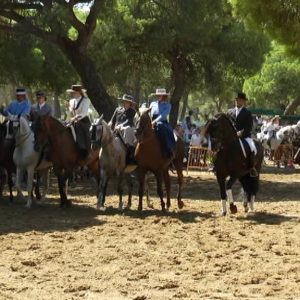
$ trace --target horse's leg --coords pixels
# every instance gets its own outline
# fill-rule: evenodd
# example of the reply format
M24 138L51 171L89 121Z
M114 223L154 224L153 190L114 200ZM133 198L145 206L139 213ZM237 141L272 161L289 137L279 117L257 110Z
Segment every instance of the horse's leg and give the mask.
M126 209L131 209L132 203L132 191L133 187L132 176L129 174L128 174L126 179L128 188L128 199Z
M182 209L184 205L184 202L182 200L182 192L183 178L182 165L180 162L180 165L175 164L177 174L178 188L177 198L178 206L179 209Z
M22 169L18 168L17 167L16 174L16 183L17 197L21 199L25 198L23 196L23 195L21 187L22 177L23 179L24 171Z
M163 187L162 189L163 174L160 172L156 172L155 174L157 182L157 193L159 196L161 201L161 205L162 211L165 211L165 204L163 200Z
M148 181L149 177L146 175L148 174L146 174L144 182L144 191L146 192L146 196L147 206L148 208L152 208L152 209L154 208L153 203L150 198L149 187Z
M71 203L72 202L68 201L66 191L66 183L69 174L66 174L62 171L64 170L55 170L56 175L58 180L59 191L60 195L60 207L63 208L64 208L70 205Z
M98 191L97 209L105 211L103 210L105 210L104 203L105 205L106 188L107 190L108 181L108 177L105 171L104 170L100 170L100 177Z
M144 186L146 171L145 169L139 168L138 173L139 189L139 199L138 210L141 211L142 211L143 207L143 200L144 190Z
M121 210L123 209L123 204L122 200L123 192L123 179L124 179L122 174L121 173L119 177L118 175L118 189L119 201L119 205L118 209Z
M222 204L221 212L222 216L225 216L227 214L226 201L226 190L225 181L225 177L223 176L218 175L218 172L217 175L217 180L219 185L221 200L221 206Z
M30 208L32 204L32 194L33 182L34 172L34 168L32 167L28 168L27 169L27 192L28 192L26 208Z
M41 200L40 188L40 184L41 180L40 172L37 172L36 175L35 193L35 195L37 200Z
M230 177L230 178L226 184L226 193L227 199L229 202L230 206L230 210L232 214L238 213L237 212L237 207L234 203L234 200L232 192L232 185L235 183L236 179L235 177L231 176Z
M163 173L164 182L166 191L167 205L167 209L168 211L171 205L170 200L170 193L171 185L170 176L167 168Z
M12 170L8 169L10 170L7 170L7 180L9 189L10 197L10 202L13 202L13 186L14 184L12 178Z

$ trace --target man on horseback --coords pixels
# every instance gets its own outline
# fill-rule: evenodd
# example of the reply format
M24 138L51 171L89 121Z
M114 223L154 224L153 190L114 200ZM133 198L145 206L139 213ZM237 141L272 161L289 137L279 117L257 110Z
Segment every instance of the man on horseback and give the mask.
M16 99L11 102L4 110L3 113L5 116L10 115L22 116L28 119L30 115L31 108L31 104L29 100L27 98L26 90L23 88L17 88L16 91Z
M86 90L80 85L72 85L71 89L66 90L69 93L71 93L72 97L69 102L69 107L70 117L69 125L73 125L76 133L76 143L79 149L80 154L82 159L86 159L89 153L90 149L90 145L91 143L90 138L89 131L91 124L90 120L88 116L89 110L89 100L86 95Z
M246 108L246 104L247 98L245 93L239 92L236 98L236 106L228 111L229 116L233 119L237 132L237 136L241 139L245 139L249 145L250 149L250 177L257 177L258 174L255 168L255 162L256 148L253 139L251 138L251 134L253 123L252 115L250 111Z
M134 119L136 114L136 110L133 107L135 104L133 96L124 94L122 98L123 106L116 108L110 122L109 121L109 126L116 132L121 134L122 139L127 147L126 164L136 164L134 157L135 149L135 140L134 123Z
M47 98L45 92L41 91L37 91L36 94L36 99L37 103L33 105L31 110L30 117L30 118L32 122L32 126L33 130L35 130L35 126L37 121L39 117L46 116L52 116L52 107L46 103ZM43 153L43 158L48 161L51 161L50 150L49 143L48 143L44 146Z
M152 123L154 127L161 144L163 155L166 158L173 158L174 154L176 143L173 132L173 128L168 122L167 118L171 110L171 104L167 102L169 94L164 88L159 88L161 89L156 89L155 95L159 98L150 104L151 111Z

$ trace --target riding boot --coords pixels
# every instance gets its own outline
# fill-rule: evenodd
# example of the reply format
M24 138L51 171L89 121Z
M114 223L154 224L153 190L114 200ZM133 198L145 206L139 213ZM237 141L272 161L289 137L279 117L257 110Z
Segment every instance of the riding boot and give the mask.
M250 176L253 177L257 177L258 175L258 173L255 167L255 153L251 151L250 156Z
M131 164L131 165L133 164L137 164L137 163L135 159L135 147L133 146L128 145L126 156L126 165Z

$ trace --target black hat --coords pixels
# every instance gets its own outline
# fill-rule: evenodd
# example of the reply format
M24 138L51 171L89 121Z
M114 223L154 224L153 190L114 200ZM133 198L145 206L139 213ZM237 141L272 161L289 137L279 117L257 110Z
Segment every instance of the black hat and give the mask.
M16 88L16 95L26 95L26 91L25 88Z
M36 93L36 97L41 96L46 98L46 96L45 92L41 91L37 91Z
M236 99L239 99L248 100L245 93L242 92L238 92Z

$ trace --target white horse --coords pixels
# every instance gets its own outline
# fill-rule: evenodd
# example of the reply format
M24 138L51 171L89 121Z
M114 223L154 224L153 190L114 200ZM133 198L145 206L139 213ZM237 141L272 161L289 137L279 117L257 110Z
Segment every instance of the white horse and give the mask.
M14 149L13 159L17 169L16 174L16 188L18 193L18 197L23 198L21 183L24 176L25 171L27 171L27 189L28 195L26 207L30 209L32 202L32 192L34 173L36 171L40 172L41 177L43 177L44 185L44 189L41 200L44 202L47 193L48 185L48 171L52 164L52 163L43 160L40 162L41 153L34 150L34 134L31 129L27 120L23 117L11 116L10 114L9 120L13 125L13 134L15 138L16 142L15 151Z
M119 196L119 209L123 209L123 203L122 199L123 191L123 181L126 177L128 189L128 200L126 208L131 209L132 187L132 173L136 168L138 166L126 166L126 158L127 148L120 136L114 134L114 133L107 123L102 118L96 120L92 127L92 148L100 147L99 156L99 175L98 190L97 209L105 210L105 203L106 191L109 179L113 177L117 177L118 183L117 187ZM148 207L153 207L153 206L149 199L148 186L146 183L147 197L147 201Z

